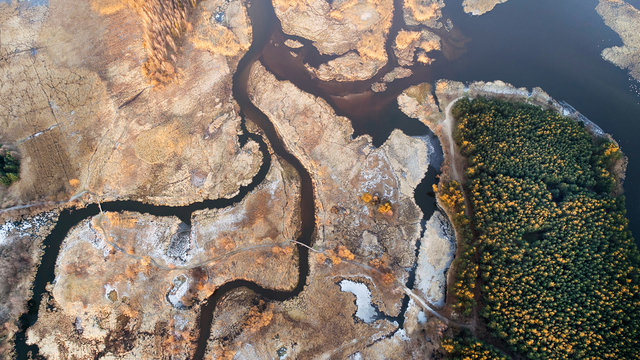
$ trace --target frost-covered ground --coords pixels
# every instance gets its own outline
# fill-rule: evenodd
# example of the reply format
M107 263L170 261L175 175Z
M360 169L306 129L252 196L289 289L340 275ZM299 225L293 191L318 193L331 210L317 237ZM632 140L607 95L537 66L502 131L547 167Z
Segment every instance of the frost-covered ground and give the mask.
M0 226L0 246L10 245L16 238L34 236L39 232L42 227L49 225L55 213L48 212L46 213L42 213L26 219L18 221L10 221L6 222Z
M339 284L342 292L349 292L355 295L357 310L355 316L366 323L372 323L375 321L377 313L375 308L371 305L371 292L365 284L356 282L349 280L342 280Z
M421 291L428 301L437 306L443 306L445 301L446 281L446 274L455 254L455 237L452 229L446 216L439 211L435 211L431 218L428 220L422 240L418 258L418 265L416 271L416 288Z

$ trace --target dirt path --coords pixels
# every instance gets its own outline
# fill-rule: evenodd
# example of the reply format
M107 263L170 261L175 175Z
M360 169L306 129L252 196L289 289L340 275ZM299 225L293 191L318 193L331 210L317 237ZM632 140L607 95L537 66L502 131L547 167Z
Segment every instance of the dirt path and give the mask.
M494 336L486 327L479 315L479 305L477 302L473 309L473 314L470 319L470 323L463 323L452 321L448 322L447 325L456 327L469 329L475 337L497 348L515 360L523 358L518 354L513 352L504 341ZM463 156L458 152L459 150L455 145L453 138L454 118L451 111L456 102L465 96L461 96L451 101L446 107L445 112L446 117L442 124L442 134L448 139L449 143L448 149L450 156L451 179L457 181L462 185L463 179L459 174L464 171L465 162ZM468 217L472 219L473 215L468 193L464 192L465 210ZM481 298L480 290L482 286L480 275L478 272L474 294L477 301ZM478 253L474 262L478 263ZM454 272L450 272L450 276L454 277ZM478 234L474 232L474 237L477 238ZM458 233L456 230L456 239L458 239Z
M462 323L447 317L442 312L437 306L431 303L415 291L409 288L396 278L395 283L398 289L400 289L408 296L415 301L417 305L435 316L447 325L462 328L473 329L474 325L472 324ZM362 268L371 273L375 273L380 277L384 274L378 269L369 265L353 260L343 259L344 262ZM304 247L316 253L322 254L328 257L332 255L322 249L314 248L294 240L289 240L292 242Z
M456 162L456 153L455 144L453 138L453 132L454 120L452 115L451 110L454 104L463 97L458 97L452 101L448 104L445 110L445 119L442 125L442 131L444 135L448 138L449 146L449 154L451 158L450 160L451 174L452 179L457 181L461 184L461 179L459 175L458 169L458 165Z

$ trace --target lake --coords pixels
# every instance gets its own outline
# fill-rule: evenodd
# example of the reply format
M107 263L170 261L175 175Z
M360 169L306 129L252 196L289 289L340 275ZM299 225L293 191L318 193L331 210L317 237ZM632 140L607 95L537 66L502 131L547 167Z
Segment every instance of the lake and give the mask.
M453 50L448 58L442 53L431 67L424 70L431 72L434 79L442 78L467 82L472 81L487 81L499 79L519 87L541 87L557 100L565 100L618 141L623 151L630 158L624 187L630 227L637 242L640 237L640 162L640 142L637 138L640 133L640 83L630 78L627 72L602 59L600 53L605 48L623 44L618 35L607 26L595 10L597 0L511 0L480 16L469 16L462 11L461 1L447 3L444 16L452 18L455 28L451 37L466 39L464 46ZM640 0L629 2L640 8Z

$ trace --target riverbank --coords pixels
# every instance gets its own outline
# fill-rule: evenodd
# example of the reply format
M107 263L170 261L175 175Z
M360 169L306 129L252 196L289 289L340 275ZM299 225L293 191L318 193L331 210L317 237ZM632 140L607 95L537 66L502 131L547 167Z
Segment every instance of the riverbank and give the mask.
M43 242L57 221L58 211L52 211L43 213L30 217L25 216L19 220L4 222L0 227L0 325L0 353L8 355L14 354L13 341L15 334L19 329L16 320L21 314L27 311L26 299L31 297L31 289L41 257L44 251Z
M233 94L247 120L254 121L270 142L266 145L258 135L249 134L233 101L229 101L229 76L240 53L219 54L231 49L205 43L216 39L207 37L207 26L245 40L247 31L242 31L243 10L235 13L224 4L224 11L210 18L197 13L194 22L198 37L183 59L171 49L175 64L196 63L183 74L187 92L175 94L178 82L134 92L115 108L117 124L109 128L115 137L104 138L87 171L98 169L105 174L115 174L103 188L88 187L92 177L69 174L75 180L59 189L62 198L85 194L100 202L75 210L66 210L47 242L48 249L38 270L30 310L21 318L22 331L16 341L20 359L41 345L41 354L54 358L73 356L151 356L161 350L188 353L199 335L196 353L215 350L216 337L209 339L209 329L217 301L239 287L247 287L272 300L285 300L297 295L308 286L312 295L304 297L305 304L282 304L274 318L307 312L306 305L319 310L312 316L315 323L336 308L342 308L345 316L336 316L333 326L324 326L325 339L306 333L323 341L333 337L332 329L343 328L355 339L371 340L398 331L398 324L385 318L383 326L367 327L351 322L349 300L332 281L332 276L368 278L377 307L393 320L404 322L403 306L406 295L384 279L340 264L340 258L349 258L352 250L367 261L372 255L385 276L398 277L402 283L408 282L421 229L422 214L414 199L414 190L427 172L430 160L426 141L396 131L381 148L374 147L369 136L350 139L353 130L346 118L338 118L326 103L320 107L330 125L345 126L340 130L328 126L326 138L297 125L293 134L275 126L251 104L245 92L246 70L259 54L266 30L253 35L256 52L243 57L233 78ZM295 168L300 177L300 198L295 198L295 186L287 187L287 196L278 195L286 204L272 204L267 195L259 201L251 201L270 168L267 151L275 153ZM310 246L314 235L322 239L321 245L339 254L329 262L312 259L321 272L307 285L308 266L305 249L282 243L295 238ZM252 337L257 319L264 319L268 331L283 332L276 322L270 323L270 306L258 306L250 318L223 327L233 332L243 328ZM126 8L100 9L96 20L113 31L118 19L136 20ZM295 203L300 203L301 230L285 228L281 222ZM303 152L289 153L286 148L298 148L322 142L315 155L324 150L332 157L305 158ZM390 205L383 211L360 200L364 192L379 193ZM266 250L265 258L255 257L251 267L237 266L243 251ZM206 67L220 69L217 79L191 77ZM131 90L126 82L113 83L115 76L107 79L107 95L113 88ZM323 230L316 232L315 204L322 206ZM367 246L359 246L363 229L371 230ZM299 147L291 146L297 131L306 133ZM336 166L346 148L351 148L349 162ZM336 344L335 350L348 355L353 349ZM336 130L343 144L335 144L330 130ZM316 348L296 349L301 354L315 354ZM195 94L213 101L194 102L190 97ZM210 7L220 2L210 1L203 4L204 10L219 10ZM210 166L206 169L192 167L191 160ZM138 74L132 76L134 85L146 80ZM197 306L217 287L205 306ZM233 206L230 210L193 211ZM308 320L298 316L291 327ZM124 118L136 118L123 129ZM323 196L322 201L314 202L314 192ZM254 239L242 231L264 235ZM307 175L306 168L314 174L313 184ZM324 185L321 192L313 189L314 184ZM139 69L131 66L119 74ZM339 169L328 176L327 169ZM216 262L209 268L206 259ZM193 313L201 308L198 320ZM392 351L403 349L401 342ZM107 150L107 161L100 157ZM202 23L214 18L217 23ZM213 230L224 228L223 235ZM240 229L228 229L235 223ZM53 323L67 324L54 328ZM204 151L193 153L198 146Z
M184 14L176 7L160 19L157 1L145 4L144 11L121 4L112 6L104 2L78 5L69 1L20 3L0 2L0 30L3 34L0 49L3 105L0 120L4 125L2 143L16 143L21 163L20 180L7 189L0 189L0 203L3 208L15 208L12 214L51 209L47 204L57 206L79 194L90 194L81 198L86 202L128 200L164 205L180 206L208 199L231 197L256 174L261 164L261 156L256 141L241 144L237 135L240 130L241 117L231 95L232 76L239 60L250 45L251 25L242 1L207 0L201 3L197 10ZM179 31L167 35L176 26L185 26L184 21L194 27L193 38L182 38ZM223 14L220 22L208 22L215 11ZM165 69L166 81L158 81ZM143 46L142 37L153 49ZM152 30L146 23L159 24Z
M405 322L404 312L408 305L404 292L399 292L396 283L414 285L411 273L416 260L418 240L422 235L421 221L429 219L432 214L421 212L415 201L414 191L424 177L433 155L423 138L408 136L397 130L379 147L374 147L368 134L353 138L353 130L349 119L336 115L333 109L322 99L302 91L289 82L278 79L258 63L253 68L249 83L249 93L253 102L271 119L284 143L310 172L316 194L317 232L313 246L324 251L334 251L354 260L340 262L339 257L316 256L310 258L309 286L298 300L275 305L274 316L281 314L283 307L305 308L305 320L315 322L324 307L310 307L322 289L322 295L328 302L343 303L344 295L337 286L326 284L327 279L354 278L368 286L374 306L386 317L376 322L388 329L395 327L386 318L397 319L396 330ZM297 356L319 356L313 344L330 344L334 342L324 328L315 330L313 337L305 331L298 331L297 338L305 338L305 344L293 353ZM380 336L380 332L363 324L343 323L332 316L330 321L349 333L356 331L362 335L354 337L363 342L372 343L372 336ZM440 288L438 272L447 267L447 261L432 259L434 263L434 277L425 273L421 284L427 293L432 285L431 297L438 301ZM411 340L405 345L389 340L385 353L390 354L418 351L415 337L407 333ZM334 356L347 356L363 349L355 343L335 350ZM265 348L266 342L244 333L245 342L251 340L255 347ZM349 264L353 261L367 264L379 270L372 272ZM370 202L373 195L391 205L386 209ZM422 326L406 324L413 331L418 331ZM267 326L264 331L276 331L277 327ZM286 321L279 329L294 325ZM435 242L435 237L428 235L424 239ZM447 242L446 238L438 236L437 241ZM438 233L438 229L430 228L429 232ZM437 227L436 221L427 226ZM437 347L437 341L429 346Z
M585 125L560 113L522 102L494 98L478 97L472 100L465 98L457 101L454 111L460 123L455 136L468 163L463 193L467 201L467 215L471 231L463 237L470 250L461 262L455 287L458 302L472 296L461 313L472 315L478 326L475 336L496 346L508 354L512 351L529 358L592 354L604 357L635 354L638 306L633 294L623 289L638 287L638 251L628 227L624 199L613 190L618 179L609 169L623 156L618 146L595 136ZM625 334L612 334L598 322L582 322L586 313L598 313L608 323L619 323ZM575 333L576 326L582 326L588 337L602 339L597 342L584 341L582 333ZM560 338L541 336L544 329L567 335ZM592 298L594 293L618 294L612 299ZM505 326L518 327L522 332L504 332Z
M421 140L409 137L397 130L380 148L373 147L369 136L360 136L351 140L353 130L348 119L337 116L326 102L309 94L304 93L288 82L279 81L258 64L254 67L250 82L250 94L257 105L271 118L285 143L309 170L315 186L318 230L316 244L324 248L333 248L341 244L345 245L355 254L360 254L370 259L380 257L385 251L391 260L399 265L394 271L394 275L400 278L407 277L404 268L410 267L413 261L413 249L420 232L420 217L419 210L413 199L413 191L421 180L429 165L428 146ZM376 207L366 208L366 203L359 198L365 193L378 194L380 198L390 202L392 211L387 215L378 212ZM366 230L374 235L372 244L361 244L361 233ZM274 98L269 95L274 93L283 94L284 98Z
M392 0L368 0L357 2L329 2L322 0L313 0L301 2L291 2L284 0L276 0L273 2L275 13L285 34L303 38L322 55L328 55L331 60L317 67L306 64L307 69L323 81L355 81L368 79L377 73L387 62L388 58L385 48L386 41L392 22L394 5Z
M186 353L198 337L195 356L282 357L420 358L438 349L441 322L423 311L434 308L404 294L414 292L435 303L441 299L443 275L452 256L449 236L442 221L431 221L432 201L427 194L434 177L434 152L425 144L426 126L400 115L394 99L406 84L420 82L427 72L414 65L400 69L395 62L432 61L425 51L452 45L427 31L406 31L398 43L398 28L385 29L387 18L377 7L389 8L390 1L334 2L341 12L331 12L331 2L311 1L304 3L322 7L322 21L350 24L339 16L367 15L357 20L374 22L375 33L357 34L350 42L366 38L378 51L382 42L389 59L375 63L336 52L322 56L325 79L353 70L330 86L317 79L297 81L289 77L295 72L287 61L281 73L251 65L258 59L280 61L286 55L317 51L308 40L281 34L277 20L296 21L297 9L286 9L288 20L272 12L271 2L252 2L253 52L246 53L233 76L233 97L229 96L229 75L249 44L244 2L202 1L202 11L194 15L195 35L187 41L184 54L171 47L172 65L188 66L183 78L163 90L132 86L139 84L138 63L126 69L111 66L106 81L108 94L119 93L114 111L132 124L131 134L106 140L91 167L115 175L96 199L134 199L142 202L109 203L110 210L134 210L124 215L111 215L109 233L138 232L143 237L121 236L105 259L140 261L125 268L125 276L95 265L100 260L91 248L91 264L70 261L88 245L79 243L78 230L89 238L102 227L83 222L63 244L61 256L52 255L53 265L41 271L63 275L51 298L37 307L49 323L61 322L65 334L47 335L44 325L34 325L29 338L40 341L50 354L95 354L95 348L122 357L153 356L154 348ZM542 94L494 83L471 86L438 83L435 90L417 87L409 98L433 97L428 102L409 105L434 111L422 119L444 134L441 138L446 160L441 178L458 179L464 177L464 163L451 137L455 124L449 111L458 97L475 91L531 98L553 103ZM293 185L272 191L286 204L273 203L262 187L257 201L252 192L243 200L247 184L261 183L269 167L266 152L280 156L298 172L299 188ZM397 17L450 30L449 23L440 23L442 1L395 1L393 26L404 27ZM140 298L140 290L125 278L135 272L153 299L148 303L157 316L149 315L131 298ZM79 303L100 304L104 313L87 304L94 317L48 314L58 300L66 310L79 308ZM71 181L58 190L67 198L84 192L85 177L72 175ZM377 310L376 318L358 316L358 294L371 293L371 307ZM225 195L235 200L229 203L212 201L217 209L202 211L200 200ZM340 292L340 282L348 278L363 290L357 294ZM101 9L109 25L127 11ZM83 338L67 347L54 344L56 336ZM157 267L170 273L187 272L168 279L147 269ZM242 140L249 133L240 118L244 117L251 131L268 137L267 145L258 135ZM355 79L371 77L379 66L377 85ZM106 283L106 274L120 282L101 289L96 282ZM113 149L110 166L104 169L103 152ZM25 138L26 144L45 135L40 129ZM89 337L106 340L108 347L85 341ZM358 120L372 136L358 136ZM113 82L122 74L129 74L134 81ZM188 204L181 209L147 205ZM301 217L304 227L284 226ZM49 103L55 116L68 115ZM24 53L37 59L39 48ZM190 71L191 66L206 75L201 78ZM77 280L86 272L92 275L86 282ZM429 259L430 249L443 255ZM220 262L219 266L204 264L205 260ZM105 335L96 328L116 330ZM271 49L269 57L261 49L264 45ZM159 212L152 215L137 214L149 210ZM357 12L348 7L366 5ZM360 120L350 117L361 110ZM363 69L346 69L352 63ZM128 318L113 315L122 310ZM155 240L152 250L146 240ZM155 236L165 230L161 241ZM199 306L199 318L192 317ZM565 105L562 111L575 112Z
M493 10L497 5L507 2L509 0L464 0L462 4L464 9L465 13L477 16L482 15Z
M479 97L494 97L511 101L518 101L532 104L555 111L562 115L583 123L594 138L605 137L618 146L614 139L591 121L565 102L556 101L540 88L529 90L525 88L517 88L501 81L489 82L475 82L468 84L445 80L441 80L436 83L434 90L430 84L422 84L414 86L404 91L398 98L398 103L402 111L409 116L420 120L432 130L438 137L442 146L444 159L438 183L443 184L453 180L463 185L466 181L465 170L468 162L461 154L453 139L453 133L456 126L451 110L456 101L464 97L474 98ZM615 193L620 195L623 191L623 184L627 158L623 156L613 167L616 179ZM460 229L454 226L457 248L456 257L460 256L463 248L460 236ZM454 224L452 210L444 205L438 195L437 199L439 207L443 209L450 222ZM452 265L447 274L447 285L453 284L456 268ZM465 197L468 209L470 205ZM453 300L448 296L448 301Z
M555 100L542 89L537 87L530 90L523 88L517 88L512 85L499 80L494 82L474 82L467 84L460 82L439 79L433 91L430 85L424 84L414 86L404 91L398 98L398 102L402 111L409 116L420 120L432 130L438 137L443 147L444 159L442 170L441 179L463 181L464 162L453 140L453 132L455 128L455 121L451 116L450 111L455 101L463 97L468 97L472 99L478 97L494 97L511 101L523 102L539 106L545 109L550 109L575 120L584 123L589 132L595 137L604 137L618 145L614 138L610 135L605 133L601 128L566 102ZM622 184L624 178L624 166L621 167L618 178Z

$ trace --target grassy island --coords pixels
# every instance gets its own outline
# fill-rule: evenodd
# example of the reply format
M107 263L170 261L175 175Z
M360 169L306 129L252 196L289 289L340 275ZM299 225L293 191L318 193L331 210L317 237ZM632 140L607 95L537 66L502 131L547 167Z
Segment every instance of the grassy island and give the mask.
M493 99L480 98L472 100L462 98L454 106L452 112L457 121L454 138L467 164L462 190L466 199L467 235L473 238L464 240L466 258L455 268L458 275L452 289L462 307L458 312L469 317L475 316L479 325L475 332L478 338L490 338L493 345L501 344L506 353L533 359L588 358L640 359L640 255L629 228L625 213L625 201L614 174L623 157L618 146L607 138L593 136L582 123L536 106ZM451 357L463 357L474 354L481 358L493 358L494 348L480 350L480 343L466 339L447 343Z

